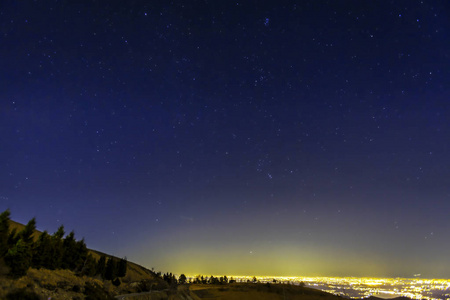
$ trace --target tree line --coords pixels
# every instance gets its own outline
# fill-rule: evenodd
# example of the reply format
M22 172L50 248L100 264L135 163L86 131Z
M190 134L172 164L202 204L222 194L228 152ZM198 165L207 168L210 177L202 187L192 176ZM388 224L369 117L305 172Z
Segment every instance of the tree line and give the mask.
M176 276L171 273L166 273L161 276L160 272L159 271L156 275L156 276L161 278L169 284L170 286L178 284L192 283L197 284L224 284L233 283L237 282L235 281L232 276L229 280L227 276L215 277L212 275L209 277L201 275L197 275L195 278L191 278L188 280L186 276L182 273L177 280ZM255 278L255 283L256 281L256 276Z
M31 219L23 229L18 232L16 229L10 230L10 211L7 210L0 214L0 259L9 269L8 275L15 278L24 276L30 267L38 269L42 268L51 270L62 269L67 269L79 274L93 277L97 275L106 280L112 280L115 285L120 284L119 277L125 277L127 269L127 262L126 258L118 259L110 257L102 256L97 260L90 254L83 239L77 241L73 231L66 235L63 224L52 235L45 231L40 234L36 241L33 238L36 228L36 222L35 218Z

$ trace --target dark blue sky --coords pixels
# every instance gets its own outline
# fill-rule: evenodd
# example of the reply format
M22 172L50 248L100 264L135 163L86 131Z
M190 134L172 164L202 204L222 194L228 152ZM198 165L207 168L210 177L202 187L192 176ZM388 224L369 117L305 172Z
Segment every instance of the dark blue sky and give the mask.
M0 210L11 208L12 218L23 223L36 216L39 228L54 231L61 224L85 238L89 247L120 256L163 271L220 274L402 276L450 277L448 267L450 192L450 102L450 5L445 1L303 1L267 2L194 1L189 3L158 1L1 1L0 16Z

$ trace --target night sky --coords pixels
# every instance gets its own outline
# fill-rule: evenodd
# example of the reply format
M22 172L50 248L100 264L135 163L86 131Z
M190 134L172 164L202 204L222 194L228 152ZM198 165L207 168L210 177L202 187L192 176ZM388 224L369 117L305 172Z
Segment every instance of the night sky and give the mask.
M22 1L4 0L0 2L0 211L10 208L12 219L24 223L36 216L38 229L54 232L61 223L79 239L84 237L89 247L139 263L156 271L192 274L307 276L389 276L450 278L450 27L450 3L446 1L223 1Z

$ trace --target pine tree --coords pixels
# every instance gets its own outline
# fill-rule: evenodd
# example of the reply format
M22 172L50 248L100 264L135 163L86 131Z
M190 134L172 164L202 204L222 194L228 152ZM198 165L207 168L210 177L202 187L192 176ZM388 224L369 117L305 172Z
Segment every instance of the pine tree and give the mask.
M65 233L63 224L58 229L51 237L51 241L52 247L51 254L53 259L50 262L49 269L57 269L61 268L63 256L63 241L62 239Z
M16 278L21 277L26 274L27 270L31 265L31 252L30 245L26 243L20 238L14 247L10 248L4 258L5 262L10 268L9 275Z
M89 276L91 277L96 275L96 268L97 266L96 261L91 254L88 254L81 269L81 274L84 275Z
M117 268L117 277L124 277L126 275L127 269L127 258L125 257L119 261Z
M112 280L116 277L117 273L117 269L115 260L112 258L111 258L107 261L106 265L105 274L104 278L107 280Z
M187 278L186 277L184 274L181 274L179 277L178 281L181 285L182 284L186 283Z
M4 259L6 264L10 267L10 275L14 277L20 277L25 275L32 262L33 248L33 235L36 228L36 221L33 217L22 230L18 234L10 235L8 243L16 242L13 246L9 248L6 254Z
M13 246L18 242L19 238L19 235L17 233L17 229L15 228L9 233L8 238L8 242L7 240L8 248L14 247Z
M23 242L30 245L33 241L33 236L34 232L36 229L36 222L35 218L32 218L27 224L22 231L19 232L19 238L22 239Z
M72 231L63 239L62 248L63 246L62 252L63 252L61 264L61 268L64 269L68 269L73 270L75 269L77 260L76 243L74 231Z
M97 263L96 270L96 274L99 275L103 278L105 277L106 263L106 258L103 254L98 261Z
M88 255L88 250L84 240L84 238L81 240L76 242L75 249L76 247L76 255L75 266L75 270L81 270L83 267L86 259Z
M0 214L0 258L4 257L6 254L8 250L8 242L9 230L10 212L11 211L7 210Z
M49 268L49 265L51 265L52 255L52 247L51 240L50 236L47 231L44 231L39 237L37 241L33 246L33 250L32 265L35 268Z

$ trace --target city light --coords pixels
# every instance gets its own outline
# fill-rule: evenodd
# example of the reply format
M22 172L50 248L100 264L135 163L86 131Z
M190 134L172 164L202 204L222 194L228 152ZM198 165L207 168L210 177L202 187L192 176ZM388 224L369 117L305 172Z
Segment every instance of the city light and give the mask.
M300 285L302 281L306 287L318 289L330 293L352 299L374 296L381 298L388 299L402 296L414 299L441 300L450 299L450 279L430 279L408 278L379 278L357 277L284 277L262 276L256 276L257 281L261 283L276 283ZM238 282L253 282L253 276L229 276L228 278L232 277Z

